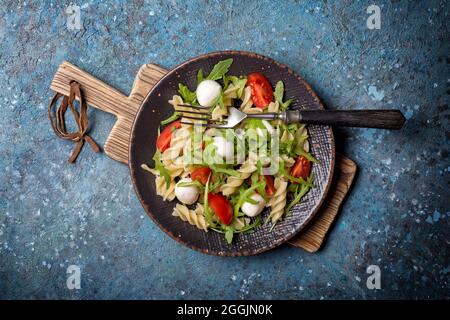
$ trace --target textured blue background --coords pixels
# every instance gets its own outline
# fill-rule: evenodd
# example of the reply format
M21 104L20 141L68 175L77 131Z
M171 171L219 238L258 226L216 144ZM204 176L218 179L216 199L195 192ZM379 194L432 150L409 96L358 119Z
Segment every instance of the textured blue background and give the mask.
M293 2L289 1L137 1L106 2L99 1L76 2L81 8L82 31L67 29L64 1L47 2L3 1L0 7L0 276L0 298L61 298L78 299L101 298L264 298L449 298L449 137L449 1L375 1L381 8L382 30L369 30L366 26L368 1ZM67 163L73 144L55 138L48 121L46 108L51 95L48 84L62 60L68 60L127 94L140 65L151 61L169 69L195 55L223 49L249 50L270 56L290 66L308 80L329 109L400 108L409 120L401 132L354 129L336 131L338 151L348 155L359 164L359 173L353 189L322 251L315 255L287 246L255 257L223 258L204 255L181 246L164 234L147 218L132 189L128 168L86 148L74 166ZM103 143L114 121L112 116L91 109L92 135L98 142ZM374 292L366 288L366 266L378 264L382 271L382 289ZM72 264L81 266L81 290L66 289L66 268Z

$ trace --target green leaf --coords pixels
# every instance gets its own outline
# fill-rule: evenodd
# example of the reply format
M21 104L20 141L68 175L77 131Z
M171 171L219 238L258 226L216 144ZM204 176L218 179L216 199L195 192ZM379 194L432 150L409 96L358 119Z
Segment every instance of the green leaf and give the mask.
M229 68L233 62L233 58L228 58L230 59L223 60L219 62L215 65L210 73L207 77L206 79L213 80L218 80L222 78L228 71Z
M225 232L225 238L228 244L231 244L233 239L234 234L234 230L231 228L227 228Z
M278 81L276 85L274 93L275 101L278 101L281 106L283 103L284 88L284 84L282 81Z
M213 226L214 228L215 224L212 220L212 215L211 210L209 207L208 200L209 186L211 175L209 175L208 178L207 182L205 186L204 195L204 206L205 218L208 223L212 228Z
M166 183L166 188L169 188L171 180L170 176L168 172L163 165L160 159L161 155L161 153L160 151L156 151L153 157L153 159L155 162L155 168L164 179Z
M232 82L234 86L238 88L237 91L237 98L239 98L240 99L242 97L243 91L247 82L247 78L239 78L235 76L227 76L229 77L225 77Z
M227 88L229 83L230 78L225 75L223 75L222 78L224 84L223 89L224 92Z
M278 102L280 106L280 110L283 111L287 109L291 104L294 101L291 99L286 100L288 101L283 102L284 90L284 84L282 81L278 81L276 85L274 93L275 101L277 101Z
M262 129L267 130L263 123L262 124L262 120L258 119L247 118L245 121L246 130L247 129L255 129L259 128Z
M292 104L293 100L294 99L289 99L283 103L281 107L282 110L285 110Z
M161 125L165 125L177 120L178 119L181 117L181 114L177 112L174 112L171 116L166 119L165 119L161 121Z
M265 184L265 181L262 181L258 183L253 185L249 188L240 194L240 196L235 206L234 207L234 215L237 216L241 207L249 196L253 193L253 191L262 185Z
M296 195L295 193L294 199L290 202L285 211L287 213L290 211L293 206L300 202L300 201L305 194L309 191L311 187L307 185L302 185L302 186L299 192L297 188L297 190ZM312 179L313 178L309 177L307 182L311 184L312 184Z
M180 182L176 185L179 187L187 187L194 186L198 188L199 190L203 190L204 186L203 185L200 181L196 180L189 182Z
M197 86L202 82L204 78L203 72L204 71L200 68L197 73Z
M179 87L178 91L182 98L183 98L184 102L192 104L196 99L196 93L189 90L189 88L185 85L181 83L179 83L178 87Z
M257 216L254 222L247 226L238 230L234 231L234 233L244 233L248 232L257 227L261 224L261 215Z
M220 165L216 165L212 164L211 166L210 164L210 168L214 171L218 173L224 173L228 175L239 177L240 175L240 173L236 170L228 168L222 167Z
M314 163L319 163L319 160L318 160L308 152L307 152L301 147L295 149L295 153L298 155L304 156L306 159Z
M242 78L244 79L239 79L237 85L238 88L237 93L237 97L240 98L241 98L247 82L247 78Z

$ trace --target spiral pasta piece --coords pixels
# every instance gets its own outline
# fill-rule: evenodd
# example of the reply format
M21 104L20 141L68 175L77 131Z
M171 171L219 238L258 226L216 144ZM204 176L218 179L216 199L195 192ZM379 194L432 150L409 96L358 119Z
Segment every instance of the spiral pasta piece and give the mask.
M176 111L178 107L179 109L179 105L184 103L182 98L180 96L176 95L175 94L172 98L172 100L169 100L169 103L173 106Z
M167 160L163 160L162 162L165 168L169 173L170 177L173 179L181 175L185 170L185 166L183 163L180 158L173 160L171 159Z
M310 147L308 137L309 137L308 132L308 131L305 125L301 125L297 130L295 134L296 137L302 141L302 146L304 150L304 151L309 152Z
M201 209L198 204L197 209L193 210L189 209L186 205L177 204L174 209L172 215L175 216L179 217L181 220L186 221L190 224L198 228L207 232L208 224L206 221Z
M283 161L285 166L288 168L292 167L295 163L295 159L285 154L281 155L281 157Z
M272 224L275 224L283 215L286 204L287 187L288 183L280 178L276 177L274 182L274 186L276 191L272 198L271 198L269 202L269 206L271 207L271 211L268 218L271 220Z
M257 168L254 163L251 159L247 159L237 171L239 172L239 176L229 176L227 179L226 183L221 186L221 190L223 194L223 195L227 196L233 194L242 184Z
M162 197L165 202L166 200L171 201L175 198L175 188L176 184L174 180L172 179L170 183L168 189L164 178L160 176L155 176L156 194Z
M172 137L169 148L166 149L162 154L161 158L164 162L164 160L173 160L180 156L181 153L191 135L192 126L183 124L179 129L175 130Z
M223 93L224 100L225 99L236 99L237 97L237 92L239 88L232 83L230 83L226 90Z

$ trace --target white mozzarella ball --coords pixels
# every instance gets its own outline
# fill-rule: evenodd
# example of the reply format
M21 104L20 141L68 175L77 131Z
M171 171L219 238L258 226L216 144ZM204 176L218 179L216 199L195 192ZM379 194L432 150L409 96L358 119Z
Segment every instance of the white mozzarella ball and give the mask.
M245 201L241 208L243 213L250 217L254 217L260 214L264 208L266 204L264 198L260 195L256 193L254 193L250 198L255 201L257 202L257 204L253 204Z
M179 184L183 182L192 182L192 179L188 178L184 178L179 180L175 188L175 194L178 200L184 204L189 205L190 205L196 202L198 198L199 194L199 189L195 186L180 186Z
M216 154L225 159L232 158L234 155L234 144L231 142L222 137L218 136L213 138L213 144L215 148L216 152Z
M211 107L214 103L221 93L221 88L220 84L215 81L211 80L203 80L198 86L196 90L196 94L198 103L202 106Z

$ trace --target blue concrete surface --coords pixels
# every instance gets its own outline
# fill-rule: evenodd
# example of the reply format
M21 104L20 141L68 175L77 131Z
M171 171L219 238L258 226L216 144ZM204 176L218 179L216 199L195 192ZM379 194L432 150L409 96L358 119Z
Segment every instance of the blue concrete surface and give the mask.
M82 31L70 30L66 27L65 1L3 1L0 7L0 138L0 298L62 298L66 299L115 298L173 299L192 298L332 299L341 298L449 298L449 197L449 84L449 1L327 1L323 2L259 1L137 1L75 1L81 8ZM270 56L292 67L309 82L330 109L400 108L409 120L401 132L354 129L336 131L338 151L348 155L359 164L359 173L354 187L322 251L315 255L287 246L256 257L219 258L192 251L170 239L147 218L133 191L127 167L85 148L75 166L66 162L74 145L55 138L48 121L46 108L52 94L48 88L53 74L62 60L68 60L127 94L140 65L151 61L169 69L195 55L223 49L249 50ZM112 116L91 109L92 137L103 143L114 121ZM381 30L368 30L366 9L373 2L381 7ZM81 267L81 290L67 290L66 269L70 264ZM378 265L382 273L380 290L368 290L366 268L372 264Z

